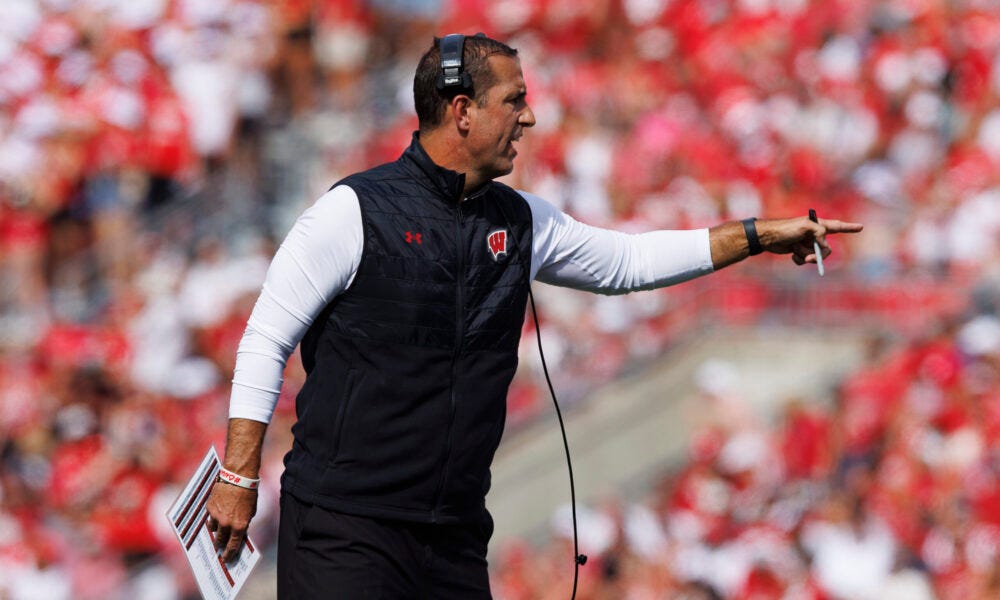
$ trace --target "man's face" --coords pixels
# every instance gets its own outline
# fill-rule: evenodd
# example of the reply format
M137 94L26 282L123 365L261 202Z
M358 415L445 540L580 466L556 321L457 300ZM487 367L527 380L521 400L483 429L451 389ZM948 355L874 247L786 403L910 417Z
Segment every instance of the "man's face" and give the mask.
M488 59L491 69L497 80L496 84L487 90L478 102L473 102L469 112L470 126L466 143L474 163L474 168L487 179L509 174L513 169L513 161L517 153L513 144L521 137L524 128L533 126L535 122L534 114L526 101L526 88L519 61L516 57L494 55Z

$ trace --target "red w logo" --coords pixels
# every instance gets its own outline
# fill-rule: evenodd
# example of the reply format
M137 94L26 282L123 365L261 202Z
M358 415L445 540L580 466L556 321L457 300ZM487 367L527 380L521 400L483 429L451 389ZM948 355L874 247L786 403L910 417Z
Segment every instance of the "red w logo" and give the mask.
M497 261L500 255L507 255L507 229L500 229L489 233L487 237L488 247L495 261Z

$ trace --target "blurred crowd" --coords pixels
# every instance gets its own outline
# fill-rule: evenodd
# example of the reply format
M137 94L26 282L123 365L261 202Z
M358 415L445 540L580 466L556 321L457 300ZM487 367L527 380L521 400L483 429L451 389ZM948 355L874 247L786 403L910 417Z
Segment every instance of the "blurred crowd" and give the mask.
M976 288L973 303L963 316L934 322L920 338L896 345L879 336L871 337L863 367L843 377L830 404L811 398L790 400L772 423L753 415L740 393L740 381L725 375L725 365L712 364L716 377L701 388L699 405L716 409L704 413L681 466L663 477L642 503L611 497L601 505L580 510L580 550L591 558L581 570L580 599L726 598L744 600L923 600L944 599L985 600L1000 597L1000 317L1000 279ZM552 518L552 541L539 549L517 541L500 549L494 568L494 591L498 600L564 598L572 586L572 532L568 506Z
M807 209L866 223L865 235L835 243L829 276L843 293L838 315L874 314L883 326L900 311L917 327L923 310L956 313L975 284L996 278L1000 238L1000 16L991 0L664 0L294 0L8 0L0 24L0 598L177 597L193 586L162 514L210 442L221 448L235 348L273 252L297 215L339 177L398 156L416 125L411 92L413 68L435 33L484 31L519 48L538 125L524 137L510 184L532 190L586 222L628 231L709 226L724 219L805 214ZM805 408L791 416L836 437L812 473L750 473L777 495L747 506L797 512L779 522L730 514L722 497L761 487L720 467L710 450L690 463L650 516L672 516L666 544L693 570L740 538L735 522L774 533L776 547L804 546L779 569L770 563L746 572L787 587L824 585L816 552L845 523L874 523L895 565L921 564L924 579L941 592L949 582L982 581L947 573L982 573L947 536L963 534L991 548L990 517L969 519L989 475L989 420L977 418L991 381L997 350L972 355L949 333L928 331L913 335L936 336L932 363L952 366L954 381L922 380L924 342L915 342L850 383L836 408ZM547 287L538 289L549 364L570 401L657 354L717 311L735 323L776 318L767 306L802 286L803 272L766 256L733 272L673 290L600 298ZM273 532L273 495L303 370L294 357L270 434L256 534L265 545ZM601 574L636 572L639 581L674 581L729 597L743 585L657 563L620 537ZM529 335L508 404L512 429L547 407ZM512 552L499 571L503 595L541 594ZM981 443L959 468L914 449L909 435L943 446ZM884 469L918 474L895 475L958 507L943 507L881 481ZM774 440L783 432L721 430L713 443L722 447L751 435ZM849 390L893 375L906 383L851 394ZM613 598L623 579L608 574L601 586ZM914 504L893 519L886 513L904 496ZM979 306L984 319L994 318L997 309Z

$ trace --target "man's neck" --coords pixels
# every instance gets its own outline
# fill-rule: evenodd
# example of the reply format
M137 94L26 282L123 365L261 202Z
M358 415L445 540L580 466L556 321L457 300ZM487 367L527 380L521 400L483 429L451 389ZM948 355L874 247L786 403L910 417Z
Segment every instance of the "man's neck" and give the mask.
M439 129L428 132L421 132L419 139L421 145L428 156L436 165L465 175L465 182L462 194L463 198L475 191L487 182L485 178L469 168L470 160L468 156L462 149L461 145L454 140L448 139L448 133Z

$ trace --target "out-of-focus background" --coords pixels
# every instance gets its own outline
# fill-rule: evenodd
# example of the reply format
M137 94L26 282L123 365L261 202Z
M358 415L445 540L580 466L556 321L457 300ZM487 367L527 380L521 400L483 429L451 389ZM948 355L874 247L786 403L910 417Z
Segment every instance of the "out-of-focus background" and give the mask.
M538 125L525 136L510 184L534 191L585 222L627 231L701 227L749 216L818 214L866 223L864 234L834 240L825 278L782 257L763 257L677 288L609 298L537 286L547 357L567 418L577 465L582 550L591 556L582 573L580 598L948 598L1000 598L1000 7L995 0L291 0L3 0L0 12L0 599L192 598L198 594L163 514L210 443L222 450L234 351L274 250L299 213L341 176L397 157L415 127L410 84L415 64L435 33L484 31L519 48ZM565 465L529 322L489 502L498 523L490 560L497 599L567 598L573 577ZM272 598L278 480L303 373L295 356L268 437L259 512L251 531L268 557L244 592L247 598Z

